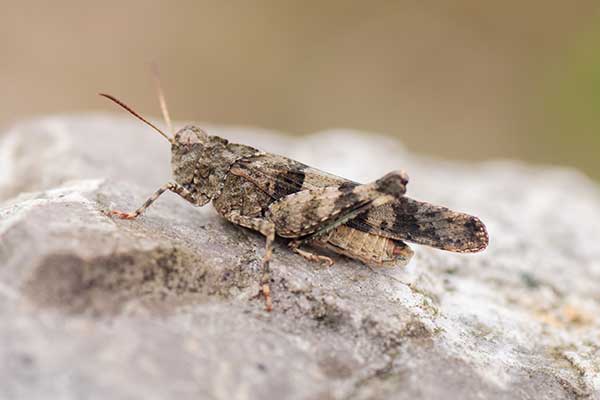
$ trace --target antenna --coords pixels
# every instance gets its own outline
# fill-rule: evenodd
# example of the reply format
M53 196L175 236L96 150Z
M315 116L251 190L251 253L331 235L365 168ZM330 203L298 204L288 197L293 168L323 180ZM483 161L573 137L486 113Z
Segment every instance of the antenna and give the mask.
M161 130L153 124L143 117L136 112L127 105L113 96L108 94L100 93L98 94L112 101L117 104L136 117L151 127L155 130L170 142L173 140Z
M173 129L171 119L168 110L167 105L164 94L161 84L159 70L157 64L153 63L151 66L152 73L155 81L155 84L158 95L160 106L164 121L167 126L168 130L172 135Z

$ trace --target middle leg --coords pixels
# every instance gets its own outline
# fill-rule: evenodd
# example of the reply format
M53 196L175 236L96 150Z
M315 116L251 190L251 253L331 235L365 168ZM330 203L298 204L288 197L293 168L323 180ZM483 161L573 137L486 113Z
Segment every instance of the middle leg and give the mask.
M250 217L242 215L237 211L233 211L223 217L233 223L259 232L266 237L265 252L262 262L262 266L261 287L260 292L264 296L265 302L265 309L270 312L272 309L272 303L270 285L271 276L270 269L270 261L272 257L272 250L275 237L275 227L273 223L265 219L254 217Z
M291 240L288 245L293 252L301 256L310 261L320 263L327 267L333 266L334 261L329 257L317 254L300 248L305 241L303 240Z

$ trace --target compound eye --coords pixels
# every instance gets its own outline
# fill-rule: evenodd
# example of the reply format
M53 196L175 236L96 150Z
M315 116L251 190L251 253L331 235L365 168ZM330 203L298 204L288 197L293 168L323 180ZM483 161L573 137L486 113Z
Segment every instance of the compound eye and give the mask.
M175 136L176 141L181 144L185 145L189 145L201 143L205 141L208 136L203 130L197 127L193 126L187 126L180 130Z

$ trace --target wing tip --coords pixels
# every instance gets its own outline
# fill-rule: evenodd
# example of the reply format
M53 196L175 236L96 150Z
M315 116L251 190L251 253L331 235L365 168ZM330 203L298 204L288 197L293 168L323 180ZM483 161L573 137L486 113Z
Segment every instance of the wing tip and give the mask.
M484 250L488 247L489 243L489 235L486 227L484 223L477 217L473 216L469 216L469 220L464 224L467 231L471 233L471 238L465 242L464 247L453 251L455 251L462 253L474 253L479 252Z

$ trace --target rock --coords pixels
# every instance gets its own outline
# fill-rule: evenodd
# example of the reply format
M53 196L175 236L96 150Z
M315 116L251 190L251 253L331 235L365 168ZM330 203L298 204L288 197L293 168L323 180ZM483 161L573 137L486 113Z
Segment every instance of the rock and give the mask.
M160 399L164 398L275 399L600 398L600 245L600 194L596 185L576 171L501 161L474 164L436 160L412 154L392 139L342 130L295 138L255 129L207 127L211 133L291 157L336 174L361 181L370 181L401 167L410 173L409 195L477 215L488 225L491 241L488 251L462 256L414 245L416 256L405 269L374 270L339 256L328 270L310 263L288 251L283 240L276 243L273 263L275 312L264 313L262 301L252 299L258 290L259 270L264 241L260 235L222 221L210 206L196 208L167 193L137 221L110 220L101 211L108 208L133 209L169 178L169 148L162 138L135 120L98 115L51 117L16 125L0 139L0 398Z

